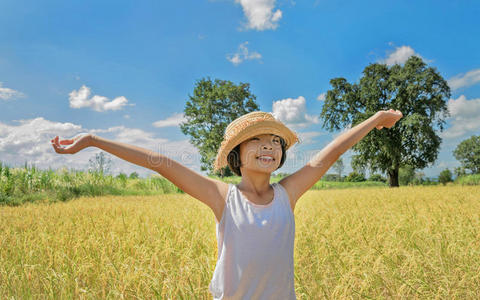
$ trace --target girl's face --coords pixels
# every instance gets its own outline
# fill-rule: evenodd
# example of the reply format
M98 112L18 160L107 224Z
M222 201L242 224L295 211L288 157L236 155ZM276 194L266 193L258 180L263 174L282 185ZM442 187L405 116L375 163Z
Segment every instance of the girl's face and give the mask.
M247 169L253 171L268 173L271 173L279 167L282 156L282 149L280 139L278 136L271 134L262 134L249 139L240 144L240 157L241 165L240 169Z

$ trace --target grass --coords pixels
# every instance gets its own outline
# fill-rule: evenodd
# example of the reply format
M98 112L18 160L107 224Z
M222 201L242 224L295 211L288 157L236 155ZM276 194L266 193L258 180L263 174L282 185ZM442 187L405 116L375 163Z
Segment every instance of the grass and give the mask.
M107 298L152 299L211 299L208 287L216 262L215 218L209 208L184 193L150 196L120 196L82 197L68 202L46 203L28 203L18 207L0 206L0 299L18 298L65 299L75 298L90 299ZM311 190L300 199L295 211L296 227L295 254L295 286L298 299L374 298L419 299L480 299L480 186L448 185L444 186L384 188Z
M158 175L147 178L129 178L125 175L115 177L105 174L64 169L56 170L41 170L27 164L22 168L11 168L0 161L0 205L15 206L31 202L62 202L83 196L98 196L113 195L117 196L140 195L157 195L184 192L166 179ZM387 183L374 181L354 182L346 182L328 181L321 179L310 189L315 190L374 187L386 187ZM480 174L460 177L455 180L455 184L462 185L480 185ZM239 183L242 178L238 176L220 178L212 177L229 183ZM276 175L271 177L271 182L279 182L284 176ZM439 184L437 182L430 181L422 183L426 185Z
M480 185L480 174L473 174L471 175L467 175L459 177L454 181L458 184L465 185Z
M26 166L23 168L12 168L0 162L0 205L16 206L28 202L45 201L52 202L65 201L83 196L124 195L155 195L175 193L184 193L169 181L159 176L153 176L145 179L137 178L128 178L125 176L112 177L114 176L99 173L65 169L55 170L40 170L32 166Z

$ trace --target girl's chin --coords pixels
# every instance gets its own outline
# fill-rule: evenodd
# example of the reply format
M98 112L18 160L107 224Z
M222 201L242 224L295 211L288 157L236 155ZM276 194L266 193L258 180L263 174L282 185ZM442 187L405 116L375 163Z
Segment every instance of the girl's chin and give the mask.
M268 165L262 164L256 164L253 166L247 166L243 168L246 170L257 172L270 173L274 172L277 168L279 166L272 164L266 164Z

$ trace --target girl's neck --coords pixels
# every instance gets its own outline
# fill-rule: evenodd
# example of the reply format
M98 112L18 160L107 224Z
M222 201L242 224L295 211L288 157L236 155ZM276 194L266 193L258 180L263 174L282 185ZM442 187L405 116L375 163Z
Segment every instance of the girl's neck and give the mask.
M242 177L241 182L237 185L240 189L245 191L257 194L264 194L270 190L270 174L264 173L256 173L249 172L245 170L245 172L242 171Z

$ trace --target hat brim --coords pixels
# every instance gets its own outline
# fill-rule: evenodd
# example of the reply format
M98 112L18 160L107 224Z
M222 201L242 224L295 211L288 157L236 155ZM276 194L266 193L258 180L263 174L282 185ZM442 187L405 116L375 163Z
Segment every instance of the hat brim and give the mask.
M264 120L264 121L252 124L244 128L242 128L237 132L233 134L227 139L222 142L217 155L214 165L214 172L228 165L227 158L228 154L238 145L252 137L263 134L272 134L277 135L284 139L286 143L285 148L286 150L299 140L296 134L282 123L278 121L268 120Z

